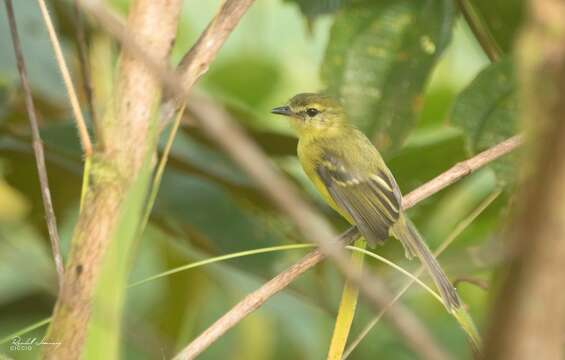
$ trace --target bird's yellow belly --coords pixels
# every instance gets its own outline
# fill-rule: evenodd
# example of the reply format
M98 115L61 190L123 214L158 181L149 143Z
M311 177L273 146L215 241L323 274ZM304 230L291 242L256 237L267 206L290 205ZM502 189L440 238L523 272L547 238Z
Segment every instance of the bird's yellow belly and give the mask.
M355 225L355 223L351 217L346 210L341 208L333 199L321 178L318 175L315 168L314 168L316 161L308 161L307 154L299 148L298 155L299 160L305 172L310 179L313 183L318 191L326 202L331 207L347 220L350 224Z

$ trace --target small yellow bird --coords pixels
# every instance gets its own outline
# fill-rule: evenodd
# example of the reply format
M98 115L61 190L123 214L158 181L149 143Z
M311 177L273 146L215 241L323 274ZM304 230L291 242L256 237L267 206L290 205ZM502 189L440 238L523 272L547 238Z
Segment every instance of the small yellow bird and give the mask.
M338 101L330 96L312 93L304 93L294 96L286 105L272 109L272 113L290 117L299 137L297 153L304 170L328 204L352 224L357 226L360 232L370 245L381 244L391 235L400 240L404 247L408 258L417 255L430 273L449 312L460 307L461 303L457 293L417 230L402 210L402 196L396 181L377 150L365 135L348 122L344 109Z

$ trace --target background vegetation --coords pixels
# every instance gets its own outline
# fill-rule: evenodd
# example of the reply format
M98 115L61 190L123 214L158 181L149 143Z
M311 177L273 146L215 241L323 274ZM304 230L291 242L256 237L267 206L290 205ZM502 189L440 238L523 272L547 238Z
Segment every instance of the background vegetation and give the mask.
M352 119L381 149L405 194L454 165L518 133L518 100L515 59L516 36L523 23L522 0L468 1L440 0L415 1L263 0L254 4L241 20L203 78L192 91L187 111L173 145L149 224L134 248L127 283L132 283L185 264L245 250L308 242L244 171L200 129L197 119L209 109L223 109L244 128L284 173L339 231L348 225L322 201L304 175L295 157L296 140L286 121L270 114L270 110L298 92L326 90L343 98ZM52 258L31 143L31 137L4 9L0 10L0 111L0 339L0 357L29 359L38 357L42 347L33 346L31 351L10 351L13 334L51 316L57 296L57 276ZM238 258L183 271L126 289L120 355L125 359L170 358L239 300L304 255L308 249L294 249ZM494 273L504 262L500 235L507 221L517 179L516 154L502 158L419 204L408 213L433 249L452 235L459 234L439 260L456 285L481 331L485 330L497 283ZM202 354L201 359L317 359L326 356L344 279L329 261L312 269L229 332ZM79 212L83 170L83 155L57 64L36 1L14 1L15 12L46 153L47 167L64 256L66 260ZM420 319L433 338L458 360L472 357L464 333L436 300L416 285L401 300ZM101 117L111 99L119 48L111 36L94 23L86 22L87 60L90 66L96 113ZM78 52L76 20L72 2L54 1L50 5L62 46L93 134ZM350 359L412 359L416 357L386 321L378 322L351 354ZM176 64L197 39L220 5L219 1L185 1L170 62ZM405 283L405 276L383 264L368 259L367 266L395 292ZM420 265L405 259L400 244L391 242L375 251L412 272ZM351 335L354 339L375 316L361 296ZM131 4L125 0L107 1L125 17ZM89 349L107 347L104 337L88 336ZM113 298L113 287L104 282L97 299ZM135 191L126 204L143 203L145 191ZM45 325L23 335L23 339L45 336ZM94 326L104 332L112 318L102 315ZM167 136L163 135L158 147L163 150Z

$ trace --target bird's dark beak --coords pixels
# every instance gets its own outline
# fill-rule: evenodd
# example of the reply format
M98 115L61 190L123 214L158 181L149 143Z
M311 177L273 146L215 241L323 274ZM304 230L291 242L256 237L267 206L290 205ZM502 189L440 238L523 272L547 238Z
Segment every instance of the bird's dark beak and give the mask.
M271 113L281 115L287 116L291 116L293 114L289 106L279 106L281 107L276 107L271 110Z

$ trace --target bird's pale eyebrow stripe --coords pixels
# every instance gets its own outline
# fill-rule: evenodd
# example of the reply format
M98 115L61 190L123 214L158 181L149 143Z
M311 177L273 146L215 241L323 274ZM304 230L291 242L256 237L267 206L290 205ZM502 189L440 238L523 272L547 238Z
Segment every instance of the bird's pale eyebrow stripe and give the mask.
M375 174L371 176L372 179L376 181L379 185L385 189L390 192L393 192L393 190L387 181L380 176L380 174Z

